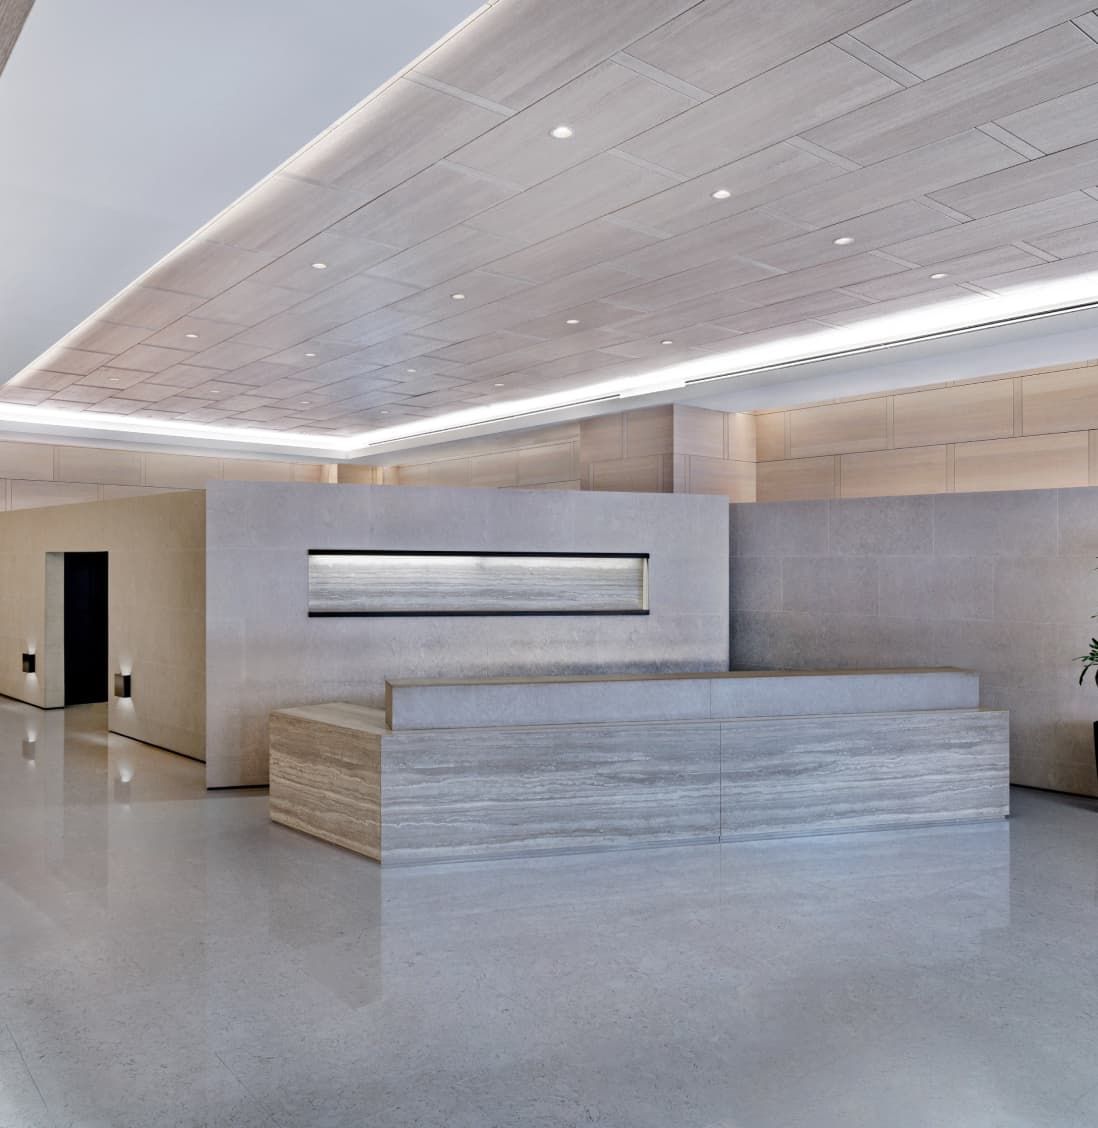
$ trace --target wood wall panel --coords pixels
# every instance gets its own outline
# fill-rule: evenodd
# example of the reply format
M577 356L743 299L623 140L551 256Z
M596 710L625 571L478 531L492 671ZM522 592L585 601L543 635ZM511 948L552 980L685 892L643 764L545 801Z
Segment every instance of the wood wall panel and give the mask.
M574 444L567 443L521 449L517 452L518 462L518 483L524 485L574 478L578 468L578 459Z
M54 449L51 445L19 442L0 442L0 476L13 479L38 480L49 481L53 479L54 461Z
M625 457L630 459L657 454L671 454L674 449L674 409L670 405L641 409L625 413Z
M581 420L579 426L579 456L581 462L598 462L621 458L625 455L624 440L624 419L621 413Z
M715 494L727 496L731 502L748 502L756 500L756 476L755 467L752 463L690 455L685 457L686 465L686 486L684 492L694 494Z
M893 397L894 421L893 441L896 447L913 447L955 442L1009 437L1014 434L1014 407L1013 380L998 380L900 394Z
M91 483L107 483L123 485L141 485L143 478L143 460L141 454L132 451L61 446L56 448L55 463L55 478L60 481Z
M840 458L841 497L862 497L936 493L945 492L948 488L948 448L944 444L917 448L846 454Z
M1089 435L1085 432L1035 436L959 444L955 448L955 492L1057 488L1087 486L1089 479Z
M675 454L696 455L714 459L722 459L726 457L725 413L675 404L673 411L673 450Z
M590 467L589 489L601 491L660 492L670 492L670 486L665 490L663 485L662 462L660 454L652 454L640 457L625 458L604 462L592 463Z
M1027 435L1072 431L1098 427L1098 366L1088 366L1069 370L1035 373L1022 378L1023 433Z
M836 479L836 457L823 457L787 460L757 464L757 500L761 502L801 499L823 499L837 496Z
M477 456L470 459L468 485L479 487L493 487L497 488L517 485L519 480L518 461L518 451L511 451Z
M756 417L748 413L725 413L725 457L739 461L755 462L757 458L757 434Z
M798 409L790 412L790 457L797 458L886 448L887 444L887 410L885 398L860 400Z
M774 461L783 459L787 456L786 441L787 411L756 415L756 457L758 461Z

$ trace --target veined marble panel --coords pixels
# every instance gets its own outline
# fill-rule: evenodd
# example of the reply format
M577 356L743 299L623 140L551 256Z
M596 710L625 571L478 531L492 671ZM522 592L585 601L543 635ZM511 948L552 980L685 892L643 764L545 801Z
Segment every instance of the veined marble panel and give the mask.
M716 841L719 835L720 733L718 725L703 723L567 726L401 732L383 737L383 853L385 863L448 860L696 841Z
M647 555L600 554L592 555L371 551L309 551L309 615L314 616L371 615L634 614L647 613Z
M1009 810L1009 714L996 711L954 710L950 711L745 720L722 723L722 839L812 834L1005 817Z

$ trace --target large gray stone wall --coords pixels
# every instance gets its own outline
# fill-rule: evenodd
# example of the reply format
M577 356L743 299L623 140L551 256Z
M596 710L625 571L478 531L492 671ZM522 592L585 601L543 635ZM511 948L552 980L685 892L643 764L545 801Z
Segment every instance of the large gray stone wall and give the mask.
M980 672L983 706L1011 712L1012 780L1017 784L1098 796L1091 723L1098 715L1098 686L1077 686L1078 667L1074 660L1098 629L1090 617L1098 608L1098 488L731 505L731 656L733 669L834 667L959 666Z
M267 717L273 709L340 700L381 707L386 677L449 677L726 670L728 665L728 504L724 497L610 493L210 482L207 493L207 783L213 787L265 784L268 778ZM307 552L309 548L649 553L649 615L378 618L307 618Z

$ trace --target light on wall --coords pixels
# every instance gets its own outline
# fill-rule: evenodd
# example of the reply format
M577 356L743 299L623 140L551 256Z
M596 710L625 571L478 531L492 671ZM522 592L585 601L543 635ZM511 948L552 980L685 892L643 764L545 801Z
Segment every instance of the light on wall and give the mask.
M33 652L24 652L22 655L22 670L24 674L36 674L36 654Z
M118 673L114 675L114 694L115 698L128 699L132 697L132 674Z
M22 758L30 763L34 763L36 759L36 739L32 738L27 738L22 741Z

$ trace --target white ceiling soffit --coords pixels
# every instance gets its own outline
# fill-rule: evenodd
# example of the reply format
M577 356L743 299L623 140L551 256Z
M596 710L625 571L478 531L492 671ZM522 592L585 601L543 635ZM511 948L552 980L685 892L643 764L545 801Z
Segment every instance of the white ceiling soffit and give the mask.
M707 392L713 379L774 380L807 358L842 355L1098 303L1098 14L1071 0L1005 5L999 0L813 0L791 21L773 19L752 0L496 0L377 91L0 390L0 420L107 434L305 451L339 459L430 441L467 427L503 427L601 408L613 399Z

